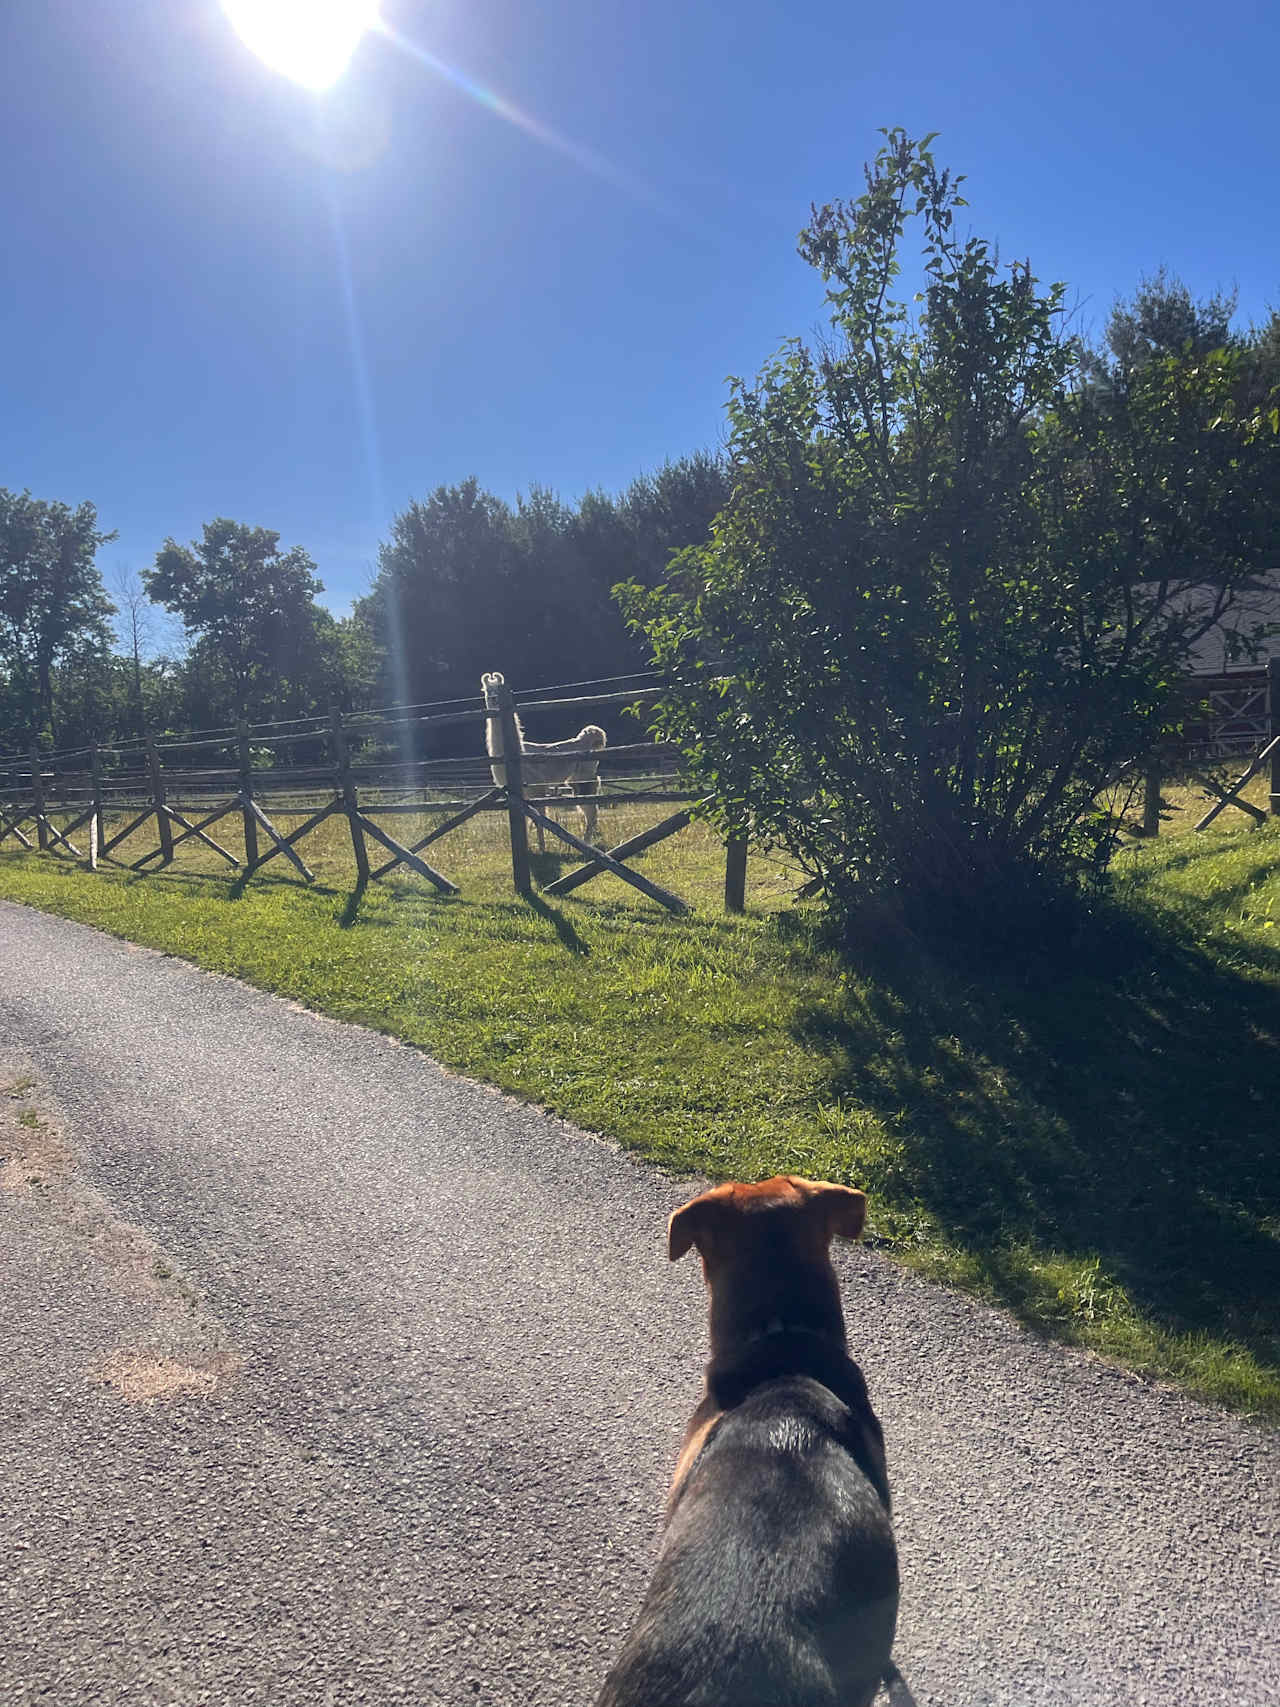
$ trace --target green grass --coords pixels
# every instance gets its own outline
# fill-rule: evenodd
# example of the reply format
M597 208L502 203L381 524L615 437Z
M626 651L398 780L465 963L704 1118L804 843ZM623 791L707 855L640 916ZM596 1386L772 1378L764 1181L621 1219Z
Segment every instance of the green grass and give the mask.
M1017 976L965 975L899 935L836 953L811 912L789 905L797 879L777 861L752 859L746 919L727 919L719 909L724 856L701 827L653 850L642 869L696 903L691 916L677 920L607 877L558 904L513 900L497 820L487 819L443 840L427 856L463 886L460 898L436 898L419 879L375 885L357 897L344 827L334 820L302 847L319 880L313 888L265 873L241 889L202 849L165 874L88 873L48 856L0 853L0 894L90 923L420 1044L445 1063L529 1097L674 1169L750 1177L785 1169L860 1184L871 1194L871 1236L900 1261L1001 1302L1032 1326L1259 1417L1280 1420L1280 1146L1280 827L1171 838L1120 855L1116 903L1089 948L1037 957ZM608 814L611 842L636 829L640 810ZM544 882L560 865L552 854L534 864Z

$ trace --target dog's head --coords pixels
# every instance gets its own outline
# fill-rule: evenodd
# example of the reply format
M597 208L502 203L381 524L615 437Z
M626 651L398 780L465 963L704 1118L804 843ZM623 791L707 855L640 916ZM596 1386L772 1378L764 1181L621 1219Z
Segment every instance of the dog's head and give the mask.
M674 1262L696 1246L710 1294L712 1352L781 1327L844 1336L837 1281L828 1250L833 1237L858 1238L865 1220L866 1200L861 1190L792 1176L779 1176L756 1184L724 1184L702 1194L673 1213L668 1222L668 1252Z
M594 725L587 725L573 739L575 744L591 750L603 749L607 743L607 734L601 727Z

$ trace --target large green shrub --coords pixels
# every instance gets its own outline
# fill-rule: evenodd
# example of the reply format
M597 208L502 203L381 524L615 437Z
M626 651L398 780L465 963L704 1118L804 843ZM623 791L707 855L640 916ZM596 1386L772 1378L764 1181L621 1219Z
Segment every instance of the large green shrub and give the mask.
M1106 865L1115 825L1093 805L1101 783L1157 734L1185 654L1253 568L1280 561L1274 507L1259 494L1280 472L1273 418L1241 399L1240 351L1185 352L1151 360L1118 385L1101 383L1064 325L1064 285L1041 287L1026 263L1003 264L989 241L957 235L960 179L939 170L927 146L891 131L857 201L816 209L799 248L826 281L832 334L818 349L789 341L752 383L734 382L728 407L731 496L707 544L684 552L662 588L622 587L623 608L673 682L657 719L730 818L791 850L842 907L872 892L953 915L1006 908L1016 893ZM917 293L903 302L902 252L913 225L924 243Z

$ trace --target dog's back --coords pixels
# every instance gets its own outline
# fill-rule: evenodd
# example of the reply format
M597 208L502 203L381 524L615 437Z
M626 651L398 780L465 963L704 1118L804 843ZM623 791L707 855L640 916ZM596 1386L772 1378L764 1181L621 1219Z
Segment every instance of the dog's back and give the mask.
M889 1512L878 1486L884 1467L874 1417L847 1404L817 1379L778 1379L757 1388L713 1425L673 1504L655 1574L640 1614L599 1699L599 1707L858 1707L871 1702L889 1661L898 1605L898 1569Z

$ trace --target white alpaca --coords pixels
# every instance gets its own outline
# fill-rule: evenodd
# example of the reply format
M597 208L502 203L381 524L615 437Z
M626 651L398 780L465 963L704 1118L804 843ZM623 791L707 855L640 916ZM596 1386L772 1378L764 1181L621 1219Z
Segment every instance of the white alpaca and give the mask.
M607 744L606 732L597 725L586 725L573 738L553 743L530 742L526 738L518 714L514 724L520 744L522 782L527 793L568 785L575 794L595 795L599 793L599 753ZM504 752L502 722L494 716L486 719L486 745L495 785L506 786L506 766L501 762ZM501 673L485 673L480 680L487 710L497 708L498 690L505 685ZM585 800L579 807L585 823L585 840L596 841L598 810L594 800ZM544 833L541 824L537 825L540 852L545 850Z

